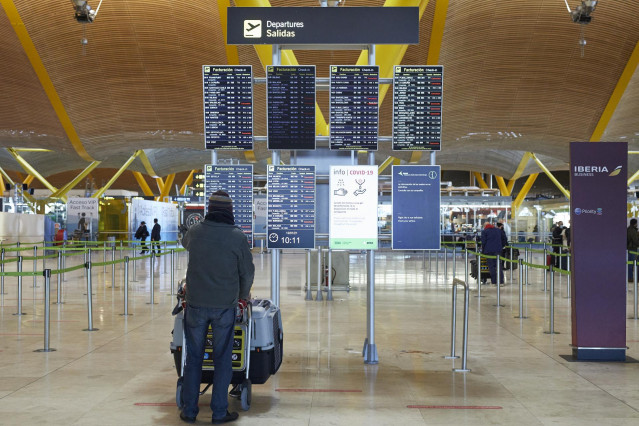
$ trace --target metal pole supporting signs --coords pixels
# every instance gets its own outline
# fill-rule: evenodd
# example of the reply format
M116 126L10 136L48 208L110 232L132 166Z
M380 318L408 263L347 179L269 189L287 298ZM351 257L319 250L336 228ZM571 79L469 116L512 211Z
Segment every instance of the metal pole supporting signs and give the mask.
M322 286L323 279L322 278L322 250L321 246L318 246L318 256L317 260L318 264L317 275L317 290L316 301L323 301Z
M90 260L85 263L86 274L87 290L87 301L88 323L88 327L82 331L95 331L99 329L93 327L92 302L92 263ZM86 251L85 254L86 257Z
M367 320L368 326L368 332L364 364L377 364L379 360L376 346L374 338L375 332L375 322L374 297L375 275L375 250L368 250L368 287L367 291L368 297L368 316Z
M330 247L329 247L327 251L327 264L328 262L327 271L327 295L326 300L329 301L333 301L332 288L332 251Z
M51 269L44 269L43 274L45 281L44 314L44 348L33 351L36 352L49 352L57 350L49 347L50 339L50 283Z
M306 293L305 300L313 300L311 285L311 251L312 250L308 249L306 255L307 253L306 260Z

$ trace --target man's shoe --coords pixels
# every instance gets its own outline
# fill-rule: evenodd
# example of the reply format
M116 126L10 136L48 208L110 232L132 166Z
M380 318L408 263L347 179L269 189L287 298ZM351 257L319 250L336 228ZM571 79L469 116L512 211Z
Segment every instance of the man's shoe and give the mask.
M239 415L237 412L229 412L228 409L226 414L223 418L217 419L213 418L212 421L213 424L220 424L234 421L238 419Z
M195 417L189 417L185 415L183 411L181 411L180 414L180 419L187 423L195 423L196 419Z
M232 389L229 392L229 396L235 398L240 398L241 396L241 391L239 383L238 385L234 385Z

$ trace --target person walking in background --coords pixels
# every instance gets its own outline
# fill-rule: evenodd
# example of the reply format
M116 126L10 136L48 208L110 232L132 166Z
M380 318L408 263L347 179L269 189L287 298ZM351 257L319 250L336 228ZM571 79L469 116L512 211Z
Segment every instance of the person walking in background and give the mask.
M245 234L235 225L231 198L225 191L216 191L209 197L208 212L203 221L191 226L181 242L189 253L187 276L185 320L186 362L184 368L182 395L184 405L179 418L188 423L194 423L199 412L198 403L207 331L211 325L213 340L213 355L215 370L212 395L210 405L212 412L212 423L217 424L233 421L238 418L238 412L229 412L227 391L232 378L232 351L236 309L239 300L247 300L253 283L255 270L252 254Z
M160 242L161 227L158 222L158 218L154 218L154 225L151 232L151 247L153 254L156 254L156 248L157 250L157 254L161 253L160 252L160 245L159 240Z
M148 230L144 221L141 221L140 225L136 232L134 236L136 239L140 239L141 243L141 249L142 249L140 253L142 255L146 253L147 251L147 247L145 243L146 239L149 235L149 234Z
M632 218L629 225L627 229L627 239L628 261L633 262L637 256L637 255L631 252L636 252L639 248L639 236L638 223L636 218ZM628 265L628 282L634 282L634 265Z
M561 247L563 244L563 239L562 235L563 229L563 222L559 221L553 229L552 232L552 242L553 248L552 246L553 253L557 253L557 254L561 253ZM553 255L553 261L554 267L559 268L560 266L560 256Z
M502 254L503 249L508 243L505 233L502 229L495 227L490 223L486 223L485 227L481 233L482 253L492 256L498 256ZM487 258L488 267L490 272L492 285L497 283L497 273L500 273L500 283L504 283L503 271L501 267L501 262L497 262L497 258Z

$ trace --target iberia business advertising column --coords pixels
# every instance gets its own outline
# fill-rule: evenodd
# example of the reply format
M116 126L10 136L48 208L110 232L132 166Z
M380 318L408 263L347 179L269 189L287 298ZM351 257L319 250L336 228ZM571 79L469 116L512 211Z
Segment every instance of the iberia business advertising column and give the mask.
M570 146L571 235L572 269L571 279L572 335L573 356L579 360L596 360L625 361L626 348L626 254L627 146L626 142L572 142Z
M378 193L378 166L330 166L330 196L329 245L331 249L359 249L374 250L378 248L378 222L377 215Z

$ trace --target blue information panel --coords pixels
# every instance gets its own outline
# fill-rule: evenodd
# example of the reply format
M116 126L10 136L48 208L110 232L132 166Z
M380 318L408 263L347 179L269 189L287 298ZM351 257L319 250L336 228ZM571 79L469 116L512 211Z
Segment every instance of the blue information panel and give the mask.
M392 171L392 204L393 208L392 229L392 248L407 250L440 250L440 166L408 165L410 166L393 166Z
M315 66L275 66L269 65L267 69L267 130L268 134L267 147L271 150L315 150Z
M202 67L203 73L204 132L206 149L220 149L253 150L253 112L252 89L252 66L216 66L206 65Z
M277 249L311 249L315 247L315 166L277 166L269 165L267 177L268 192L267 211L268 222L267 227L267 247Z
M332 65L330 75L330 150L377 150L378 144L378 110L379 88L379 66L340 66Z
M233 211L236 225L246 234L251 248L253 245L253 165L234 165L230 166L212 165L204 165L205 191L205 202L208 206L208 199L212 193L218 190L222 190L228 193L233 202Z
M443 74L443 66L395 66L393 81L393 150L441 150L441 145Z

